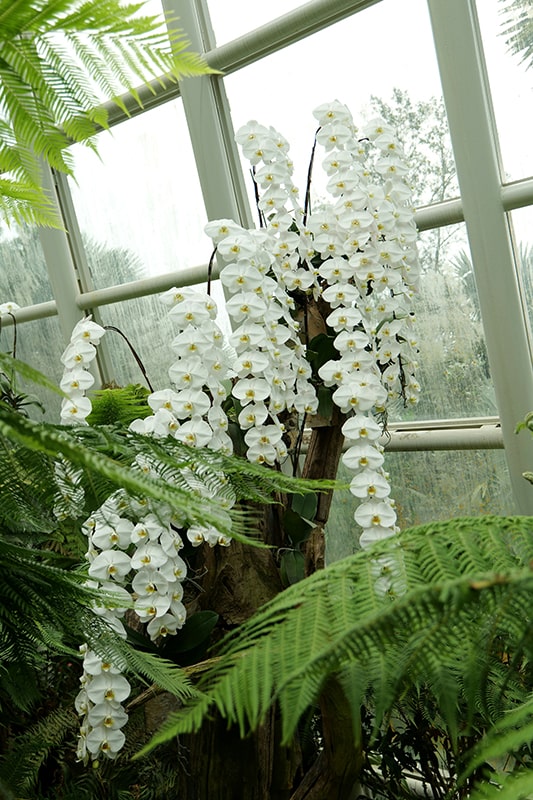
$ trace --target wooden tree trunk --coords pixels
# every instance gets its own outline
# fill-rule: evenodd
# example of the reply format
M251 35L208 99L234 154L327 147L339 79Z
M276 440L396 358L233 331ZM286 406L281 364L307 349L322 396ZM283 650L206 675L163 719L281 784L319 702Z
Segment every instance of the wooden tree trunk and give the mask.
M196 735L179 737L181 769L176 794L181 800L276 800L289 800L294 783L299 781L301 755L299 746L281 747L277 714L273 708L261 728L242 741L236 726L228 728L226 722L218 717L206 723ZM220 615L222 630L228 630L245 621L263 604L280 592L282 588L274 551L259 549L235 542L229 548L205 549L204 554L207 570L199 599L201 607L212 609ZM270 511L262 525L269 525L268 538L278 538Z

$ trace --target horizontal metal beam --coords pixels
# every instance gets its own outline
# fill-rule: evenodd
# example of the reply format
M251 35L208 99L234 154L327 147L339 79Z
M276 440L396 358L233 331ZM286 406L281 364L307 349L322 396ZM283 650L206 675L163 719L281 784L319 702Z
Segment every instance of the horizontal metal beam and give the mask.
M498 422L494 423L488 418L487 423L469 428L464 427L452 428L453 421L449 420L450 427L438 429L424 428L424 422L419 423L421 428L417 429L414 421L408 431L391 425L387 433L381 437L380 444L389 452L436 451L456 451L471 450L504 449L502 432ZM306 453L311 433L310 429L304 436L302 451ZM348 449L349 443L345 442L343 449Z
M436 430L391 430L388 435L382 437L381 443L387 451L426 451L459 450L494 449L504 449L503 436L500 426L491 424L473 428L452 428Z
M415 213L415 219L418 230L423 231L463 222L464 218L462 202L460 198L455 198L438 203L418 208ZM533 205L533 177L501 185L501 200L503 208L506 212Z
M77 308L86 309L165 291L173 286L196 285L207 281L208 264L204 264L174 272L80 294L77 299ZM420 207L415 214L415 221L420 232L463 222L462 204L458 197L441 203ZM533 204L533 177L501 186L502 203L507 212ZM57 313L55 300L26 307L17 312L17 320L23 322L53 316ZM219 269L215 263L212 274L213 279L219 278ZM10 324L8 320L3 324Z
M504 209L508 211L528 206L533 204L533 178L526 178L528 179L518 181L508 184L503 185L501 189L501 198Z
M417 227L420 232L463 222L464 220L461 201L458 197L447 201L418 208L415 212L415 222Z
M206 53L206 59L211 66L222 71L226 74L230 74L298 41L369 7L381 0L338 0L334 3L329 0L313 0L273 20L232 41Z
M14 313L16 324L57 316L58 314L56 301L54 300L19 308ZM1 321L2 327L9 326L14 324L12 316L9 314L1 316Z
M119 285L96 290L80 294L77 299L77 306L81 309L90 309L118 302L155 294L166 291L173 287L181 287L195 285L207 282L208 265L202 265L186 269ZM212 271L212 278L216 279L219 275L219 268L215 265Z
M138 87L136 91L138 99L130 92L123 94L119 100L126 110L113 101L108 101L101 106L107 113L107 124L111 127L177 98L181 95L179 84L166 79L160 78L151 81L145 85Z
M311 0L311 1L261 26L238 38L204 53L206 60L211 67L219 70L225 74L230 74L333 24L340 21L381 1L382 0L338 0L334 3L329 0ZM108 113L108 124L112 126L163 103L180 96L179 84L158 79L136 89L142 104L142 108L131 93L126 93L119 98L126 108L127 113L112 101L102 105Z

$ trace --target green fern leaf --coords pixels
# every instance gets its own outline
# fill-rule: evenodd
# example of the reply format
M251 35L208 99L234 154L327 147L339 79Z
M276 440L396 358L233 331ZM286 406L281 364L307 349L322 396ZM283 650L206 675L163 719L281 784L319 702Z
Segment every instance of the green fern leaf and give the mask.
M484 668L498 661L498 645L503 635L514 653L520 651L525 659L533 656L529 610L533 593L533 576L529 565L533 556L533 519L488 517L440 523L409 530L295 584L261 609L249 622L227 640L220 659L200 684L201 694L168 721L143 752L175 735L196 730L209 708L216 707L229 721L238 723L243 732L259 723L274 700L280 703L284 742L292 737L298 720L311 703L316 702L326 679L354 667L368 669L368 680L379 719L387 714L407 687L430 686L454 736L458 728L458 700L460 688L469 687L470 695L460 698L469 709L478 698L472 687L490 673ZM391 587L388 592L376 591L376 573L386 563ZM428 563L437 556L437 565Z
M470 800L530 800L533 796L533 771L524 770L513 774L503 775L496 774L492 776L490 783L482 784L477 787L470 795Z
M67 147L74 140L95 149L94 134L107 125L107 114L101 102L114 99L127 114L126 106L119 97L128 90L140 105L136 84L149 85L154 78L163 82L213 72L201 57L188 51L188 43L181 30L169 32L162 18L140 14L143 3L125 4L118 0L40 0L30 3L19 0L0 0L0 104L2 111L0 126L8 134L1 137L1 154L4 164L16 165L16 171L3 180L9 202L0 199L0 212L6 217L58 226L59 222L40 184L40 157L53 167L68 174L72 174L72 159Z

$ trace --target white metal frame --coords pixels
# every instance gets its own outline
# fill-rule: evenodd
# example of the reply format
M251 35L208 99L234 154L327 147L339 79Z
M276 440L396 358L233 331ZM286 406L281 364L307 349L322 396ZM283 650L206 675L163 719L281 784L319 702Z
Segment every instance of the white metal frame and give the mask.
M463 213L467 229L484 329L487 352L501 421L503 437L514 495L520 511L532 513L533 509L533 492L521 475L533 466L533 443L530 437L515 435L516 423L533 409L533 382L531 334L513 251L510 226L502 201L502 180L495 125L474 0L427 0L429 8L461 195Z
M417 210L417 225L422 231L465 221L467 227L486 338L487 350L501 418L433 421L391 425L390 450L431 450L505 447L517 508L522 513L533 513L533 493L521 474L533 467L533 443L527 435L515 436L514 426L533 406L533 378L529 324L523 303L513 252L510 228L506 212L533 204L533 176L505 185L501 180L494 123L475 9L474 0L427 0L433 31L461 193L460 197ZM233 138L232 122L222 76L211 76L162 87L154 83L155 93L144 91L145 110L181 95L185 111L208 218L231 217L248 226L252 224L244 180ZM163 291L173 285L190 285L205 281L207 265L113 287L95 289L84 279L80 237L65 180L55 185L49 177L51 193L59 198L59 206L66 211L68 232L43 231L41 238L56 300L20 310L16 315L21 322L58 314L65 339L83 310L94 309L106 304ZM294 42L362 10L382 0L314 0L225 45L215 48L206 0L162 0L166 11L178 18L196 50L204 52L211 66L230 74ZM113 124L125 119L114 107L110 117ZM138 107L124 98L132 114L140 113Z

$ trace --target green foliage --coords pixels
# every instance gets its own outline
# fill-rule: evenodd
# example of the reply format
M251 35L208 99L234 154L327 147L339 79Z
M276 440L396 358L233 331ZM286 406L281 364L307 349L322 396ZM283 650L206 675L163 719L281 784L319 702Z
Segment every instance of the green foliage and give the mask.
M71 708L59 707L17 736L10 743L10 747L1 765L1 775L6 784L12 786L17 786L18 791L27 796L33 790L43 763L53 750L61 745L70 736L71 741L79 723L75 711Z
M107 626L97 618L94 622L88 618L93 614L87 610L98 598L97 594L82 585L87 575L62 570L52 563L58 558L52 553L41 552L8 543L2 538L0 542L0 555L3 573L0 588L0 663L4 665L10 662L25 663L34 666L42 662L41 648L54 643L58 649L62 646L62 639L66 634L74 642L85 629L97 640L99 636L107 631ZM108 595L106 604L113 605L113 599ZM105 592L101 603L106 601Z
M11 383L14 383L16 375L26 380L37 384L41 387L56 394L63 396L64 394L55 383L38 370L6 353L0 351L0 367L5 374L9 377Z
M142 105L134 85L158 78L162 84L190 75L197 75L212 71L199 56L187 50L188 42L178 28L169 33L162 19L142 14L143 2L125 4L116 0L0 0L0 171L0 213L8 222L25 220L42 224L59 224L53 205L41 186L39 159L43 159L51 166L68 174L72 172L71 158L66 148L72 142L82 142L95 151L94 134L107 124L107 113L101 104L102 100L114 100L126 110L119 96L129 89Z
M441 724L457 757L476 738L479 725L489 727L507 710L517 709L527 698L533 652L530 612L532 597L533 519L524 517L487 517L459 519L411 529L332 565L285 590L226 640L215 663L199 682L199 693L167 721L142 753L179 734L198 730L204 718L215 709L229 721L238 724L242 734L257 727L274 701L279 704L284 742L290 741L304 712L316 703L327 680L335 675L345 686L345 697L351 708L357 741L363 736L362 706L373 709L372 736L375 744L380 730L392 723L395 711L407 695L418 694L434 725ZM489 738L499 753L508 753L527 738L516 732L517 719L510 718Z
M501 35L505 37L507 46L512 53L518 55L528 69L533 65L533 19L530 12L530 4L522 0L500 0L502 7L500 11L503 19Z
M125 387L112 387L96 391L91 395L92 409L91 413L87 418L87 422L91 425L105 425L122 424L125 428L136 419L144 418L153 412L146 402L149 392L146 388L138 384L131 384Z
M178 636L174 637L167 637L161 649L162 655L185 666L197 663L205 657L213 632L219 620L219 615L215 612L208 610L204 610L195 613L188 617Z
M470 796L470 800L530 800L533 795L533 771L520 771L516 773L504 775L498 774L493 776L490 783L479 785L476 789Z
M282 553L280 561L280 574L283 586L286 587L298 582L304 578L305 572L304 556L299 550L287 550Z
M229 491L240 501L272 502L277 493L298 492L301 504L322 487L314 482L292 480L283 474L203 449L192 449L173 439L164 440L135 435L110 425L67 428L31 421L0 403L0 562L2 566L0 589L0 718L7 749L0 765L0 779L24 796L35 796L47 763L61 765L69 776L63 797L69 797L69 781L78 782L73 764L75 715L70 711L77 688L77 669L67 668L70 678L64 691L61 687L58 660L67 658L76 665L80 641L86 641L92 650L134 678L137 686L154 685L186 701L196 692L180 665L192 663L203 657L218 616L208 610L189 617L182 636L167 642L159 651L132 630L128 641L122 640L93 609L93 605L115 607L118 599L110 592L86 588L87 571L75 563L84 554L80 523L116 489L167 503L190 523L213 524L246 542L245 529L253 519L237 506L228 512L226 500ZM138 782L139 769L125 766L127 756L121 756L121 766L113 773L112 788L105 788L108 765L98 775L82 776L88 797L138 798L132 787ZM84 492L76 509L77 519L58 523L53 510L62 487L56 468L59 461L65 467L64 488L68 489L68 474L80 474ZM1 355L1 365L45 386L48 382L37 373ZM132 465L137 455L161 465L161 477L151 478ZM148 792L149 778L146 774L145 797L164 798L172 781L170 767L160 789ZM133 388L122 404L120 414L128 413L145 391ZM136 750L145 742L145 735L133 736ZM40 798L56 797L43 788ZM27 725L37 708L35 727Z
M113 605L114 598L103 593L96 594L82 585L86 578L86 572L62 569L73 564L49 549L62 531L53 511L62 485L57 483L56 467L58 460L81 476L85 499L81 499L77 509L78 521L70 524L73 530L118 487L135 495L166 502L190 523L210 524L238 538L249 541L244 532L249 517L238 508L227 511L226 492L235 492L237 498L272 503L274 492L308 492L317 488L312 482L294 481L281 474L209 451L190 448L175 440L163 441L135 435L108 426L68 428L33 422L0 404L0 484L2 491L0 510L0 557L3 567L0 589L0 661L5 669L4 684L12 684L8 665L16 660L21 670L25 664L30 671L38 670L43 654L51 648L58 651L85 638L97 652L113 653L113 663L124 663L126 670L142 674L170 690L176 676L169 681L165 665L150 654L138 654L110 634L104 622L88 610L95 600ZM161 465L161 477L156 479L130 466L138 455ZM18 697L13 698L22 707L27 707L35 697ZM26 374L42 382L39 375L30 370Z

